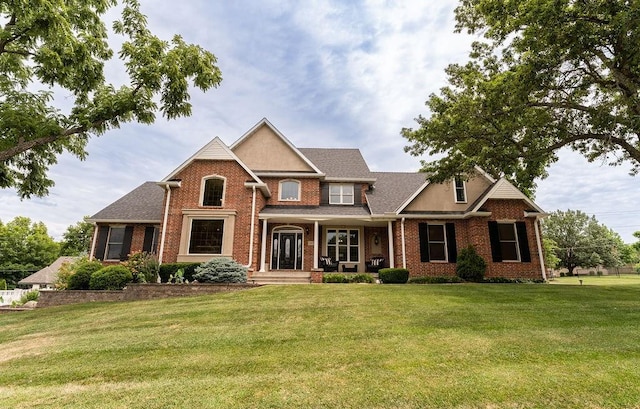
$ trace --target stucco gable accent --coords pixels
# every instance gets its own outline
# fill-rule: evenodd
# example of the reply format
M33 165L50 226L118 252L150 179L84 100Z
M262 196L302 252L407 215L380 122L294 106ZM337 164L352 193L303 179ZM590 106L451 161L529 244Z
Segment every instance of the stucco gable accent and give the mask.
M486 194L475 206L472 210L473 212L477 211L485 204L487 200L492 199L521 200L524 201L536 211L541 213L545 213L539 206L507 180L504 178L500 178Z
M255 171L266 172L274 171L279 172L306 172L323 176L324 174L303 154L276 128L265 117L230 146L230 149L239 157L251 168Z

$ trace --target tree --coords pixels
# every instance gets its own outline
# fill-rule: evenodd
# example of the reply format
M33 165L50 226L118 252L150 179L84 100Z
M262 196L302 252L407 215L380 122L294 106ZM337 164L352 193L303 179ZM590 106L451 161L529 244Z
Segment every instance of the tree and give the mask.
M568 269L571 276L576 267L590 268L600 265L608 267L616 267L622 264L621 250L625 245L620 236L612 230L597 222L594 216L590 217L579 210L575 211L571 210L563 211L559 210L550 214L542 223L543 235L556 243L555 254L559 261L557 265Z
M78 222L74 225L69 226L63 235L62 241L60 243L60 256L79 256L88 253L94 227L92 223L86 220L90 217L89 216L85 216L82 221Z
M15 187L21 197L44 196L54 183L47 175L49 167L57 162L58 156L65 150L84 160L86 154L85 147L90 136L102 134L127 122L135 121L147 124L154 122L158 110L168 119L191 115L189 83L204 91L219 84L222 77L214 55L198 46L189 44L176 34L170 43L155 36L147 29L146 17L140 12L138 0L123 0L122 18L113 24L114 33L125 37L118 55L123 62L128 76L128 83L117 88L105 80L104 65L114 54L107 42L107 29L101 18L111 8L118 4L118 0L53 0L45 2L19 1L0 2L0 147L0 188ZM67 113L55 107L54 89L62 90L64 102L73 104Z
M30 274L52 263L57 257L59 253L59 245L48 235L46 226L41 222L32 222L28 217L17 217L6 224L0 223L0 278L5 278L10 285L14 286L20 280Z
M423 163L423 170L430 173L431 181L440 182L455 176L468 174L478 165L496 178L505 176L525 192L532 193L535 188L535 179L547 177L546 167L558 160L557 151L564 146L582 153L589 161L602 160L612 165L631 163L633 175L640 170L640 3L624 1L577 1L569 0L547 1L519 0L507 2L496 0L462 0L456 11L456 32L483 33L484 39L473 44L469 62L465 65L451 64L446 70L449 85L429 97L426 104L431 112L429 117L418 116L418 129L404 128L401 133L411 144L404 149L417 157L425 153L444 154L441 159Z
M556 242L548 237L544 237L542 241L543 243L543 247L544 261L545 267L550 268L556 268L560 261L556 254L558 253L558 246Z

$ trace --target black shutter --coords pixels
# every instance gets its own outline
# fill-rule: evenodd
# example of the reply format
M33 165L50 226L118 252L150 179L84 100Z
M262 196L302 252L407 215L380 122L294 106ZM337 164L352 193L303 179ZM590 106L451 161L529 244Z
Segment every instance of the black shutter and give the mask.
M446 223L446 233L447 245L448 259L449 263L457 263L457 247L455 231L455 223Z
M126 226L125 228L125 232L120 257L120 261L124 261L128 259L128 256L130 252L133 233L133 226Z
M488 221L488 227L491 246L492 258L493 262L501 262L502 260L499 237L498 224L496 221Z
M520 252L521 262L531 262L531 257L530 253L528 240L526 226L525 222L516 222L516 229L518 237L518 243Z
M95 228L99 229L98 230L98 234L95 249L94 258L100 260L104 260L105 253L107 240L109 231L109 226L100 226Z
M151 226L146 226L145 231L142 251L145 252L150 253L154 253L156 249L152 249L153 242L155 230L155 227Z
M419 223L418 226L419 230L419 234L420 256L421 262L430 262L429 256L428 245L428 223Z
M329 204L329 185L327 184L322 184L321 187L321 203L319 204Z
M354 185L354 205L361 205L362 203L362 185L357 183L355 184Z

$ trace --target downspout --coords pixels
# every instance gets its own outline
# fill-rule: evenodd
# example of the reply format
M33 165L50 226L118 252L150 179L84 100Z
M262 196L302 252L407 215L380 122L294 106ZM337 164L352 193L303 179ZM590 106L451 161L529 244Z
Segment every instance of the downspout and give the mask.
M318 269L319 249L319 223L316 219L316 221L314 221L314 254L313 267L314 269Z
M266 258L266 248L267 234L267 230L268 226L267 219L263 219L263 227L262 234L261 249L260 268L260 272L265 272Z
M537 244L540 262L542 275L543 279L546 281L547 279L544 262L544 258L539 227L539 219L537 216L535 220L534 218L534 224Z
M256 187L257 186L253 185L252 190L252 207L251 220L250 233L249 254L249 258L247 268L251 268L253 260L254 235L255 231L255 223L256 201Z
M404 216L401 220L401 236L402 256L403 268L406 269L406 253L405 232L405 219Z
M170 185L168 183L164 185L167 192L163 222L161 239L159 252L158 263L162 265L164 251L164 247L166 235L169 207L170 203L171 189Z
M91 249L90 251L89 260L92 261L94 257L96 243L98 231L98 228L97 223L93 223L94 227L94 231Z
M393 233L392 222L390 219L388 222L388 234L389 238L388 243L388 247L390 262L390 268L394 268L395 266L395 256L394 252Z

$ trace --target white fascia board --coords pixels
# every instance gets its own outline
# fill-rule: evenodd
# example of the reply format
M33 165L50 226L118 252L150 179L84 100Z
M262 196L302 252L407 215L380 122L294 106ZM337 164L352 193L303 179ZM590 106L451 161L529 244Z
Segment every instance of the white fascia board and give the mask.
M466 219L474 217L487 217L491 216L492 212L469 212L461 214L402 214L398 216L407 219Z
M343 177L326 177L324 180L327 182L338 182L342 183L347 182L353 182L360 183L358 182L373 184L378 180L375 178L363 178Z
M315 173L303 172L255 172L256 175L260 177L293 178L324 178L325 174L323 173L319 174Z
M506 185L515 195L515 197L510 199L504 199L507 200L523 200L535 210L541 213L545 213L543 209L542 209L523 193L514 186L507 180L505 178L501 178L485 195L483 199L476 205L472 212L477 212L485 204L487 200L492 199L492 195L499 189L504 187Z
M496 181L494 178L481 168L477 165L473 168L477 171L488 180L492 183L495 183Z
M117 224L157 224L161 223L161 219L155 220L143 220L109 219L86 219L94 224L102 223Z
M265 118L264 118L255 125L231 145L230 148L232 150L242 143L250 136L258 130L262 125L266 125L292 149L297 155L319 175L323 173L304 155L272 124Z

